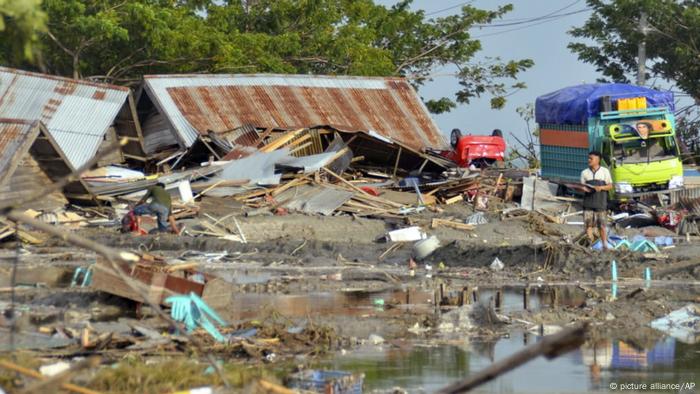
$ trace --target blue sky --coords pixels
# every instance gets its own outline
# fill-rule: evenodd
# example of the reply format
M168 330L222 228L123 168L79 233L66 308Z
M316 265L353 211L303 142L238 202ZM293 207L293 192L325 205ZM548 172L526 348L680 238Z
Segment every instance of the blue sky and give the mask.
M516 112L516 108L535 101L537 96L571 85L594 82L599 75L593 66L579 61L565 46L573 39L566 33L571 27L583 25L591 12L582 12L529 27L525 25L471 29L472 37L501 32L495 35L481 38L483 50L476 55L475 62L498 56L504 59L531 58L536 63L531 69L521 74L520 80L525 82L529 87L509 97L507 106L500 110L491 110L489 97L473 100L469 105L460 105L449 113L433 116L439 127L445 133L456 127L462 129L463 133L485 134L496 128L502 129L510 144L516 143L510 136L511 132L523 140L526 134L525 124ZM470 3L480 9L495 9L500 5L513 4L514 10L504 16L504 20L536 17L548 14L571 4L575 0L475 0ZM418 91L424 99L439 98L446 94L454 95L458 87L456 79L450 76L437 77ZM465 0L414 0L413 8L422 9L429 13L465 3ZM586 8L586 2L581 0L561 13L579 10ZM445 16L461 11L459 7L433 15L433 17ZM396 0L377 0L379 4L388 5L396 4ZM435 71L439 74L454 72L454 69L446 68ZM515 28L523 28L516 31L504 32Z

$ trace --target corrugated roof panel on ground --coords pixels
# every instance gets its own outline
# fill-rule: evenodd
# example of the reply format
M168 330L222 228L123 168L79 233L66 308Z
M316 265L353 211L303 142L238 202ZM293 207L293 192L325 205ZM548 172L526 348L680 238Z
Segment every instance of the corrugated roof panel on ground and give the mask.
M49 133L54 137L74 168L79 167L95 155L105 133L128 98L129 89L116 86L69 79L0 67L0 117L21 119L28 121L40 120L46 124Z
M332 76L286 75L198 75L144 76L146 90L153 101L166 116L186 147L191 146L200 134L209 130L220 132L248 123L261 127L293 128L328 124L351 130L373 131L419 150L426 147L445 148L446 142L424 105L407 80L398 78L376 78Z

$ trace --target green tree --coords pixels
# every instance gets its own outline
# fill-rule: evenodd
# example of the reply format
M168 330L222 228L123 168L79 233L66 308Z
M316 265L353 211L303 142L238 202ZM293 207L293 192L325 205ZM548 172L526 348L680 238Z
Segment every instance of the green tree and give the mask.
M468 103L475 97L490 96L493 108L502 108L507 95L525 86L517 81L518 75L533 65L530 59L514 60L487 59L483 62L476 61L481 45L480 41L472 38L468 29L477 24L487 24L513 9L510 4L489 12L466 5L458 15L428 19L423 11L410 10L411 0L404 0L391 7L380 6L370 0L43 0L43 7L49 17L48 28L41 41L45 69L55 74L121 83L139 80L143 74L200 72L329 74L334 75L397 76L408 77L417 88L430 79L435 69L442 66L454 66L458 70L459 90L455 97L444 97L426 103L435 112L449 111L458 103Z
M642 39L646 42L647 64L647 77L664 79L672 82L700 103L700 1L696 0L586 0L593 12L588 20L583 26L572 29L570 33L573 37L580 38L593 43L579 42L571 42L568 47L582 60L596 66L606 79L618 82L630 82L637 71L637 45ZM642 12L647 14L648 26L645 32L640 30L639 22Z
M34 59L34 45L38 38L38 33L44 29L45 17L45 13L40 9L41 0L0 0L0 30L4 40L0 45L3 49L4 55L7 60L18 62Z
M700 0L586 0L593 12L584 25L571 30L569 34L586 42L570 42L569 47L583 61L593 64L602 75L601 81L630 82L636 74L638 66L638 43L644 40L646 47L647 59L646 63L647 78L656 78L670 82L683 92L676 96L690 96L694 103L677 110L678 119L677 130L683 144L695 146L700 151L700 146L697 142L700 123L697 107L700 102ZM643 32L638 22L643 12L647 15L648 27Z

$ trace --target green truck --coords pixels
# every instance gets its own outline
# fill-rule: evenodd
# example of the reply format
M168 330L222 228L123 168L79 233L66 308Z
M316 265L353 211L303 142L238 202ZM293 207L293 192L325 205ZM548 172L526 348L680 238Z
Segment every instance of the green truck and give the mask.
M674 113L674 102L672 93L624 84L585 84L562 89L537 98L535 113L540 132L541 176L561 184L579 182L581 171L587 167L588 151L595 150L602 152L603 165L610 170L614 185L614 197L621 199L635 198L650 193L666 192L683 187L683 168L676 136Z

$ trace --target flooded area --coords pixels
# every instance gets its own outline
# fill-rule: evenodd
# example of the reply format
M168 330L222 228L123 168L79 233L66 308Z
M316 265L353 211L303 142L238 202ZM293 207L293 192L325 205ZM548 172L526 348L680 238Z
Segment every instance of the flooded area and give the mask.
M563 272L577 263L568 261L557 274L542 275L533 264L523 267L500 273L485 267L462 265L451 258L431 265L423 261L412 270L389 263L382 266L336 256L349 251L330 248L335 258L306 266L306 255L284 267L275 251L254 255L257 245L236 253L220 252L212 256L191 252L186 258L204 268L193 276L202 290L201 299L226 325L215 324L220 340L213 340L216 331L194 330L194 334L234 378L236 390L256 385L260 378L282 385L297 371L338 371L363 375L363 393L430 393L475 374L561 332L586 324L580 347L551 360L540 356L478 387L474 392L578 393L619 391L610 385L659 384L657 392L680 392L670 384L700 384L700 338L696 326L680 333L651 328L651 322L700 302L700 282L688 279L687 263L668 266L681 271L643 281L639 269L648 265L619 257L620 280L609 281L609 265L600 261L590 277L577 279ZM25 331L13 339L9 331L1 331L6 350L19 349L33 357L35 368L64 359L83 357L87 348L103 357L98 379L86 374L75 380L106 392L134 392L140 383L131 379L115 389L111 366L120 366L133 377L136 371L156 364L166 371L174 367L162 361L165 355L172 355L178 369L191 371L182 382L161 381L161 392L208 383L212 373L206 359L181 355L187 340L137 300L73 284L78 261L91 259L60 249L41 257L56 263L51 274L41 268L41 260L23 260L16 273L18 281L13 305L11 294L0 294L0 307L13 308L19 316L14 322ZM156 379L147 372L137 379ZM182 265L182 256L169 255ZM496 253L485 248L481 254ZM376 246L378 252L389 247Z
M672 384L690 382L698 383L700 376L700 344L688 345L666 336L649 348L641 349L618 339L600 340L592 347L587 346L554 360L539 358L484 385L476 392L494 392L501 393L524 392L532 393L591 392L613 392L611 384L640 383L657 383ZM462 345L446 344L438 345L416 344L403 349L371 347L337 356L322 366L335 370L349 370L365 374L365 387L369 390L385 391L398 386L410 392L433 392L443 387L448 382L458 380L510 355L539 339L536 335L526 332L515 332L493 343L466 343Z

